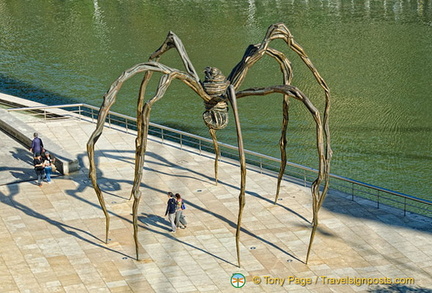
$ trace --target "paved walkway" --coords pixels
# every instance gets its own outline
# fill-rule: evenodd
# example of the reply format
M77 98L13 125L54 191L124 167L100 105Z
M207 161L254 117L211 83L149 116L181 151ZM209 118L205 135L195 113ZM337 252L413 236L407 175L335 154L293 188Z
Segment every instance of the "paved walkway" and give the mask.
M235 232L238 204L239 168L227 161L221 162L218 186L213 181L213 156L209 154L198 155L196 151L170 143L163 144L156 138L150 139L142 185L143 197L139 207L139 221L140 261L136 261L132 234L130 193L134 170L134 135L107 128L96 145L100 185L104 193L111 218L110 241L105 245L105 219L87 176L88 163L85 144L96 125L87 122L71 119L46 122L34 119L26 122L39 131L41 138L47 137L78 158L82 167L81 171L68 176L55 177L52 184L45 184L40 188L35 183L27 150L0 132L1 163L0 181L0 292L241 292L350 292L432 292L432 220L412 215L403 218L401 211L390 209L377 209L371 205L354 202L336 194L329 195L320 213L320 224L308 265L304 263L310 232L311 206L310 190L288 182L283 183L281 199L276 206L272 202L276 178L250 171L247 175L247 203L243 219L243 231L241 237L242 268L236 267ZM167 191L180 192L186 200L188 228L169 234L169 226L164 216ZM246 283L242 289L234 288L230 279L235 272L246 276ZM361 281L387 283L379 285L361 285Z

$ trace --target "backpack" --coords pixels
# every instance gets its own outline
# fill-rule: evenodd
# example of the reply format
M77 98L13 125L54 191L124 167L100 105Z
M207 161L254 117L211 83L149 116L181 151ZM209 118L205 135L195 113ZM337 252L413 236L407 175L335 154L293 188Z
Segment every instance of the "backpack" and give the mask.
M186 209L186 207L184 203L184 201L182 201L181 209L184 210Z

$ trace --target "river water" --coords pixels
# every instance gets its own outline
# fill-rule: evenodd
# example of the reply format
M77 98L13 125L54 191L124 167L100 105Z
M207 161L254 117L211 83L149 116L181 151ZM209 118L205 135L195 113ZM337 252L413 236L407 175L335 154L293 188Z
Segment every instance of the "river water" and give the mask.
M135 64L147 61L149 55L161 45L170 30L174 31L183 41L190 58L200 75L206 66L217 66L227 75L242 56L248 45L261 42L268 26L273 23L284 22L310 58L331 89L332 103L330 122L333 152L332 173L415 196L431 199L432 157L432 2L427 0L409 1L390 0L386 1L335 1L255 0L161 1L143 0L117 1L0 0L0 91L49 104L84 102L99 106L105 93L111 84L122 72ZM281 95L239 99L240 116L246 149L278 157L279 153L278 143L281 123ZM201 115L204 110L202 100L183 83L176 81L170 87L166 95L153 107L151 121L208 137ZM288 142L289 161L317 168L313 120L302 104L294 100L291 104ZM322 108L324 97L310 73L295 53L278 40L270 44L286 54L292 63L294 74L293 84L305 92L317 106ZM250 71L242 88L280 84L281 75L275 61L264 57ZM138 88L141 75L125 83L112 110L135 117ZM161 63L184 70L177 53L173 49L162 57ZM219 132L218 137L223 142L235 144L236 138L234 126L232 122L226 129Z

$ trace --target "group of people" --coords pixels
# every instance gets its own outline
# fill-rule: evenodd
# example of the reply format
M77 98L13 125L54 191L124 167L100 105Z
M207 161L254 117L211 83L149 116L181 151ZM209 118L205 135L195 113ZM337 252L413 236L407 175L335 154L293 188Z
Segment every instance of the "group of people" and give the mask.
M32 143L30 150L33 154L34 159L33 160L34 169L36 173L37 177L37 183L39 187L41 187L43 178L45 176L47 183L51 183L51 175L53 171L54 165L54 159L47 150L46 152L41 138L39 138L38 133L34 133Z
M187 222L183 214L183 212L186 208L182 198L180 194L176 192L175 196L172 192L168 192L167 194L169 198L167 204L166 213L165 211L165 216L168 216L168 219L171 225L171 232L176 232L177 228L185 229L187 226Z

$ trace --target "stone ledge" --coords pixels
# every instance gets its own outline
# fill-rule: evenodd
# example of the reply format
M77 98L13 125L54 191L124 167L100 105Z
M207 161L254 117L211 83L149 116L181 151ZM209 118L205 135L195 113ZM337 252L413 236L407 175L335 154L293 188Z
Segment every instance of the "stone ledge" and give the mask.
M28 125L21 120L17 118L12 115L7 111L3 109L0 109L0 130L7 134L16 140L28 149L30 149L32 141L32 137L28 137L27 135L33 135L34 132L38 132L34 128ZM45 145L50 147L45 149L56 157L55 164L58 172L65 175L78 171L80 168L77 157L75 158L61 147L52 141L48 138L43 138L44 144Z

